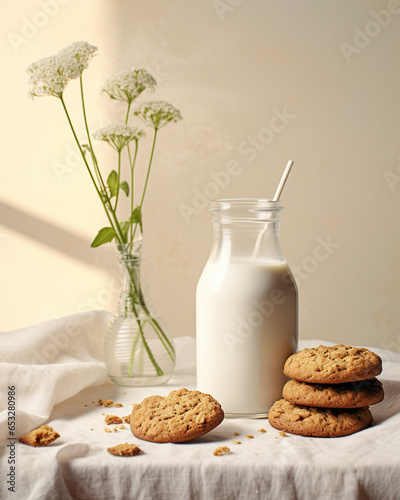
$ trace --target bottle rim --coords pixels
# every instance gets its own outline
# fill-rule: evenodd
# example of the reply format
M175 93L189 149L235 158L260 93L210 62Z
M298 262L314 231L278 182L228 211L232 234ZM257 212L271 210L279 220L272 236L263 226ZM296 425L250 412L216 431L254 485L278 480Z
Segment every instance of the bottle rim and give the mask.
M283 209L281 201L275 201L271 199L261 198L229 198L225 199L217 199L211 201L209 210L213 219L216 217L221 218L235 220L246 220L269 221L271 222L280 220L280 213Z
M263 211L278 210L282 210L283 208L281 201L275 201L271 199L263 198L227 198L225 199L221 199L211 200L210 207L209 211L217 211L227 209L231 207L245 208L249 207L249 211L256 211L254 212Z

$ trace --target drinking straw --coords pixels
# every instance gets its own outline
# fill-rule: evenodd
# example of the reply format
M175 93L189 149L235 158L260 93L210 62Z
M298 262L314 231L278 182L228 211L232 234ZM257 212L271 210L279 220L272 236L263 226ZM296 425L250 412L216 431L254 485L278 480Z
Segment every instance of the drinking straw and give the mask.
M292 167L294 162L291 160L289 160L284 171L276 191L274 196L273 201L278 201L281 195L283 189Z
M294 162L291 160L289 160L284 171L274 196L273 201L278 201L279 199ZM258 235L256 243L253 252L252 257L253 261L256 257L260 248L262 240L265 234L268 227L268 221Z

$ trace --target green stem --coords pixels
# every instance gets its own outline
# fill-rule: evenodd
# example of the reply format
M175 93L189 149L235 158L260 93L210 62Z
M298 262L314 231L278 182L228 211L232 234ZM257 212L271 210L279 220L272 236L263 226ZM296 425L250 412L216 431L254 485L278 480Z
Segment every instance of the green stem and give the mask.
M133 368L134 362L134 358L138 341L140 337L141 336L137 335L133 344L131 353L129 366L128 373L128 377L131 377L132 375Z
M101 201L106 214L109 221L115 232L115 227L112 220L110 215L104 203L101 192L98 186L88 163L77 136L69 114L64 100L62 95L60 95L60 99L65 113L72 132L75 140L88 172L91 179L98 195ZM119 242L123 242L123 237L120 241L120 236L123 236L121 230L119 237L116 231L116 237Z
M157 374L157 376L162 376L164 373L157 363L148 345L143 332L142 328L139 326L141 334L143 344L144 344L146 351L152 363L156 370ZM139 324L139 319L138 322Z
M120 186L120 181L121 163L121 151L119 148L118 153L118 162L117 181L117 190L115 203L113 211L116 212L119 198Z
M154 329L158 336L171 358L171 359L175 360L175 352L174 348L168 338L165 334L155 318L153 318L144 300L143 294L141 288L139 281L137 296L140 304L148 317L151 324L153 324ZM135 291L136 293L136 288Z
M132 100L128 102L127 112L125 120L125 125L127 125L128 124L129 114ZM129 142L127 145L129 159L129 163L132 169L132 164L130 148Z
M125 125L127 125L128 124L129 114L132 101L128 101L127 114L126 112Z
M142 208L143 203L146 191L150 173L154 153L157 134L158 129L156 127L154 130L154 134L151 152L146 178L142 196L140 204L140 208Z
M155 327L154 329L164 346L172 360L175 361L176 357L175 350L173 346L168 338L163 331L161 327L158 323L156 319L151 317L150 321Z
M134 292L142 308L146 314L156 333L172 360L175 361L175 352L174 348L168 338L163 331L161 327L158 323L155 318L153 318L144 300L144 299L140 283L140 277L137 278L138 284L133 280ZM134 279L132 275L130 274L131 279Z
M101 200L106 211L111 224L117 235L119 232L119 238L121 242L125 242L124 236L121 229L119 222L115 213L115 209L113 210L110 200L107 194L107 190L98 165L97 159L94 153L87 121L87 117L84 96L82 74L80 77L80 86L83 115L86 133L88 141L93 164L95 171L97 177L100 185L100 191L104 192L105 202L102 196ZM112 219L114 220L114 225L112 222L109 215L109 211L112 215ZM78 144L83 155L83 152L81 148L79 142ZM64 108L66 104L63 102Z
M97 159L94 153L94 150L92 145L91 138L88 126L86 110L84 95L82 74L80 77L80 89L82 106L84 123L87 137L91 156L93 165L101 188L106 193L105 185L99 169Z
M141 322L138 313L134 304L134 297L138 297L138 291L139 287L137 286L136 281L135 270L130 268L132 267L123 258L123 263L127 270L129 275L130 287L132 298L132 308L136 318L136 321L138 325L141 338L147 354L157 373L157 376L161 376L164 374L162 370L155 359L153 354L145 338ZM134 350L135 346L133 346L132 350L131 359L131 363L129 369L129 377L132 372L133 366Z
M138 139L135 142L135 151L133 160L132 162L132 157L130 148L130 144L127 145L129 163L131 170L131 216L134 208L134 169L136 161L138 149ZM128 125L129 116L131 105L133 101L131 99L128 103L127 111L125 119L125 124ZM130 229L130 235L129 240L132 249L133 231L133 224L131 224Z
M150 321L154 326L154 329L159 337L160 340L163 344L172 359L175 359L175 353L174 348L168 338L163 331L161 327L158 323L155 318L153 318L144 300L144 298L140 283L140 280L138 280L138 285L137 290L135 287L135 292L137 296L139 302L144 311L148 317ZM168 346L172 350L169 352ZM166 342L168 345L167 347Z
M118 220L116 215L114 211L111 211L114 222L116 226L122 242L125 243L126 243L126 241L121 228Z
M141 210L144 200L144 199L146 192L151 168L152 164L156 141L158 129L157 126L154 130L154 134L151 152L146 176L145 183L141 200L140 204L140 208ZM137 229L138 223L136 223L132 238L134 237Z
M131 163L130 152L128 148L130 162L131 170L131 215L133 214L134 208L134 169L135 167L138 150L138 140L136 140L135 143L135 151L133 161ZM130 242L132 248L133 240L133 223L130 227Z

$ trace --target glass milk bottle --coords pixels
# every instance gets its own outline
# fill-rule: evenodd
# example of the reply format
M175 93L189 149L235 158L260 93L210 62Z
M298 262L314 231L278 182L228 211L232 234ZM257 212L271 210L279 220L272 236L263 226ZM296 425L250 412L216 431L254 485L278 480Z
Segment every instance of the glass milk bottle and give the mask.
M265 417L271 405L281 397L285 378L282 372L285 360L297 349L297 288L280 246L279 234L282 206L280 202L264 199L227 199L212 201L210 210L212 218L214 238L211 253L198 283L196 297L197 377L198 390L210 394L219 401L227 417Z

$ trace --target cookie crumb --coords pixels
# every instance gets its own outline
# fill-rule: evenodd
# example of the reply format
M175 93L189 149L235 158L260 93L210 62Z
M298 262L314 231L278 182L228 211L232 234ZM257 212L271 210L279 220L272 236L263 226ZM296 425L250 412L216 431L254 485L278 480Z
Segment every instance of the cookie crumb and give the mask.
M122 424L122 419L119 417L115 415L113 415L107 414L104 420L107 425L112 424Z
M241 444L241 441L232 441L232 444Z
M125 429L125 425L123 424L117 426L119 427L117 428L121 429Z
M275 436L275 439L278 439L278 436Z
M126 457L131 456L135 456L142 452L142 450L137 446L133 444L130 444L127 443L123 444L117 445L113 447L107 448L107 451L112 454L118 456L122 456Z
M250 434L246 435L246 437L250 439L254 438L254 436Z
M265 428L261 428L257 431L261 433L266 433L267 432Z
M107 407L112 406L113 404L113 400L109 400L111 399L104 401L103 404L106 408Z
M91 428L89 429L92 431L95 429Z
M24 444L34 447L39 447L46 446L50 444L60 437L60 434L54 431L52 427L45 425L40 427L19 438L18 441Z
M224 453L228 453L230 452L230 448L226 446L221 446L217 448L216 448L213 453L216 456L220 456L224 454Z
M122 419L124 422L130 424L130 419L131 415L126 415L128 416L123 416Z
M282 429L279 433L280 435L286 437L287 435L285 431L283 430Z
M117 403L113 406L118 407L123 407L123 404L121 403Z
M98 401L98 405L101 406L103 405L103 403L102 399L99 399Z
M111 433L111 429L109 428L104 428L104 431L108 433Z
M114 432L118 432L118 431L117 427L114 427L114 430L113 428Z
M89 405L85 404L84 407L87 407Z
M238 436L240 434L238 432L234 432L233 434L234 436Z

